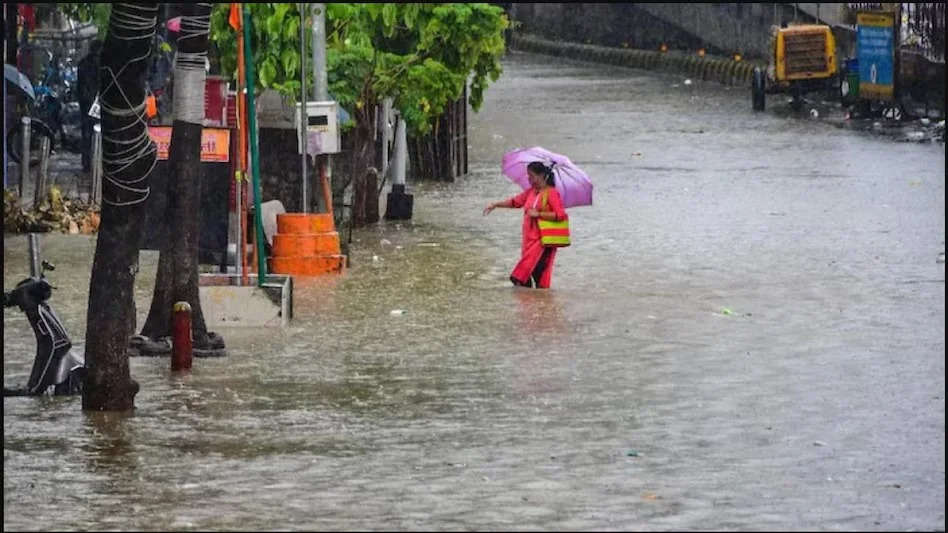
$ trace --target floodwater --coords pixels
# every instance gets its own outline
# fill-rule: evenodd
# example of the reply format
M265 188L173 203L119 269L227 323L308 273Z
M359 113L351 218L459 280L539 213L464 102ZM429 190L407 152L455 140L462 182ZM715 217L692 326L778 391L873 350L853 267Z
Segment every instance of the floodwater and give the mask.
M191 375L171 376L168 358L133 358L130 369L141 386L132 415L82 413L79 398L4 399L4 530L124 529L143 530L945 530L945 263L945 145L900 143L777 112L751 113L748 91L668 75L512 53L479 114L471 114L471 174L452 184L413 183L414 220L354 232L352 266L345 274L296 287L294 320L287 329L220 330L230 347L227 359L196 359ZM483 206L518 192L498 171L505 150L533 144L567 154L594 178L595 206L571 209L573 246L559 252L550 291L514 288L506 281L519 253L520 212L499 209L482 217ZM43 257L56 264L53 304L75 339L82 339L94 239L56 234L42 236ZM34 344L25 319L8 309L4 314L4 384L26 382ZM8 288L28 271L25 236L6 236L3 281ZM158 256L145 251L137 284L139 326L147 311Z

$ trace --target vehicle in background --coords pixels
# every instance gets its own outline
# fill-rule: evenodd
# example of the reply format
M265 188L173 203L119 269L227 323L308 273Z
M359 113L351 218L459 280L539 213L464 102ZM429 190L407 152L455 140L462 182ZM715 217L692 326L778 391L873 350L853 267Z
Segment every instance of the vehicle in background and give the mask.
M839 83L839 66L836 54L836 42L830 27L823 24L806 24L775 28L772 53L766 73L763 69L755 68L752 77L752 106L755 111L764 111L766 94L788 94L792 97L791 106L796 111L802 107L804 95L809 92L824 91L838 91Z

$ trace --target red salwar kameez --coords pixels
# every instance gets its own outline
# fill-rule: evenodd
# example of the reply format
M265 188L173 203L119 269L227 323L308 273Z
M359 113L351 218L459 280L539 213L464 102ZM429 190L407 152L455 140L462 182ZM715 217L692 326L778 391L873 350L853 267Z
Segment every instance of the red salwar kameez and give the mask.
M554 187L547 187L544 191L538 192L531 188L507 200L503 205L515 208L523 208L524 212L522 228L522 240L521 257L510 277L513 283L523 286L535 286L539 288L550 288L553 266L556 255L556 248L542 246L537 219L526 214L530 208L535 208L542 212L554 212L557 221L567 220L567 215L563 207L560 195ZM547 194L546 206L542 205L542 194Z

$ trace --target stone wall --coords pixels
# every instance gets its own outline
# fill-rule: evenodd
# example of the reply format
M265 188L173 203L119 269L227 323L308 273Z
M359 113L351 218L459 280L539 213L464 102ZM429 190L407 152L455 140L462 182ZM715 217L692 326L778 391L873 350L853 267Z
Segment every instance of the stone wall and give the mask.
M781 22L813 22L816 18L802 10L794 9L793 4L775 3L513 3L509 9L512 18L522 25L521 31L549 39L578 42L597 45L655 50L664 42L671 50L692 51L704 47L710 54L730 56L736 52L747 58L765 60L770 54L770 38L772 26L779 26ZM852 32L837 26L834 30L842 56L849 55L853 39ZM826 13L839 8L839 4L826 4Z
M268 128L260 128L259 139L261 196L261 202L280 200L287 212L295 213L302 212L302 201L301 159L298 149L297 131L290 129ZM314 183L314 168L308 163L307 172L310 184Z
M695 50L703 46L709 47L708 52L720 53L713 45L652 14L633 3L513 3L509 13L520 25L519 31L547 39L608 46L655 50L663 43L671 43L680 48Z
M260 128L259 142L261 157L260 175L262 201L280 200L287 212L301 212L302 200L301 158L298 149L296 130L277 128ZM348 156L352 151L352 136L342 133L342 152L338 154L316 156L320 158L331 158L331 186L334 206L333 210L337 228L342 226L349 214L351 163ZM310 212L324 212L318 166L310 160L307 166L307 173L309 184Z

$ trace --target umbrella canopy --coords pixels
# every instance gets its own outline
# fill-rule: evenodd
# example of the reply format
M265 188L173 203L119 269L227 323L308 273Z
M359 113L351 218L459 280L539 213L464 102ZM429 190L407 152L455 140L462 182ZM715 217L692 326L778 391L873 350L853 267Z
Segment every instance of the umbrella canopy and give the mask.
M561 197L564 207L571 207L592 205L592 196L593 186L587 174L569 160L566 156L549 151L541 147L531 147L533 148L517 149L509 152L502 157L502 173L524 189L531 187L527 171L527 165L532 162L538 161L551 168L555 178L555 186Z
M35 94L33 86L28 77L23 74L12 65L6 63L4 66L5 79L23 91L31 100L35 100Z

